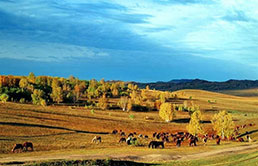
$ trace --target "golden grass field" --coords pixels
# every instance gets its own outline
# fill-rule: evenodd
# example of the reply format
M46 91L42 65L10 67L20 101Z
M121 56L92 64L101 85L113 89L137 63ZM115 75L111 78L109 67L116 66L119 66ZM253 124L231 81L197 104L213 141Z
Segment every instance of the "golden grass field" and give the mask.
M248 155L255 159L258 155L257 153L258 127L258 97L240 97L224 94L198 90L183 90L175 92L185 97L176 102L182 102L191 96L192 100L199 105L204 117L203 121L210 121L213 115L220 110L227 110L232 113L236 125L240 125L252 123L256 123L256 125L240 130L240 133L252 132L251 136L253 143L244 143L228 141L223 141L221 145L217 146L214 140L210 140L205 147L200 140L197 147L188 147L188 142L184 142L182 147L177 148L174 143L169 143L165 144L165 149L151 149L147 148L147 144L151 139L152 133L156 131L161 132L169 132L186 131L186 120L190 118L187 112L178 112L175 122L167 123L160 120L157 111L149 112L123 112L120 110L105 110L107 111L96 110L93 112L83 107L51 106L44 107L27 104L9 103L0 103L0 165L6 163L16 161L32 162L33 161L46 161L54 159L85 159L112 158L165 164L169 162L180 164L191 165L191 161L197 161L209 156L214 158L210 163L219 161L217 157L225 158L225 156L220 154L233 155ZM114 129L126 131L126 133L135 132L150 136L150 138L139 140L146 146L140 147L136 147L117 143L121 136L110 134ZM35 148L34 152L12 153L11 150L15 143L22 143L26 141L33 142ZM97 135L102 137L103 142L99 144L91 143L92 138ZM205 130L211 130L212 127L210 123L204 123ZM145 120L146 116L154 118L154 120ZM134 118L129 118L129 115L134 115ZM236 152L231 152L225 149L230 149ZM257 160L250 162L257 164Z

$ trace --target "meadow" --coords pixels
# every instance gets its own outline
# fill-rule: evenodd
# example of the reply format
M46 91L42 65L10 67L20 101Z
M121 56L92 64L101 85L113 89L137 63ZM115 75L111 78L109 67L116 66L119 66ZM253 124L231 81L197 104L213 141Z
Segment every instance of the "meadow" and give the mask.
M199 90L181 90L176 92L180 98L168 102L182 104L186 100L190 100L199 105L203 115L203 124L206 131L212 131L212 126L210 122L213 115L220 110L226 110L232 114L235 124L240 125L256 123L256 126L249 126L239 130L245 140L245 131L249 132L253 142L222 141L221 145L216 145L215 140L209 140L206 146L200 140L197 147L188 147L188 141L184 141L181 147L177 148L173 142L165 144L165 149L149 149L147 146L152 137L152 132L166 132L175 133L179 131L185 131L190 118L187 112L177 111L175 120L170 123L165 122L159 118L159 111L138 112L132 111L128 112L124 112L120 109L104 110L93 110L83 106L67 106L55 105L43 106L8 102L6 103L0 103L0 164L36 164L45 163L58 160L64 161L77 160L89 160L102 159L118 161L126 161L148 164L177 165L257 165L258 149L257 138L258 140L258 97L242 97ZM118 143L121 136L110 133L115 129L125 131L126 133L135 132L139 134L148 135L149 139L139 138L140 146L128 145L124 143ZM33 142L34 146L34 152L12 153L11 150L15 143L22 143L26 141ZM92 143L91 141L94 136L102 136L102 143ZM115 102L116 99L110 99L109 102ZM151 89L148 94L154 93Z

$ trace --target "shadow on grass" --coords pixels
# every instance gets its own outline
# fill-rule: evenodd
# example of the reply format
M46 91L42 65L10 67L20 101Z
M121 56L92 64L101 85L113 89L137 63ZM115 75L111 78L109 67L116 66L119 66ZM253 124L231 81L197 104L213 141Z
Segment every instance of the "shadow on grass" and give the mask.
M258 128L257 130L253 130L249 132L247 130L247 132L240 135L235 138L238 138L242 137L248 135L249 135L253 133L258 132Z
M91 166L126 166L151 166L158 165L160 164L155 164L143 163L131 161L117 160L111 160L108 159L104 160L82 160L64 161L65 160L49 162L44 162L29 164L27 165L40 166L54 166L65 165L78 166L82 165ZM11 165L10 163L9 165Z
M184 118L180 119L176 119L171 122L180 123L189 123L190 122L190 118ZM205 123L211 123L211 121L204 120L199 122L205 124L203 123L207 124Z
M52 126L45 125L35 124L20 123L10 122L0 122L0 125L8 125L13 126L28 127L37 127L51 129L57 129L71 131L79 133L95 134L110 134L107 132L93 132L80 130L76 130L62 127Z

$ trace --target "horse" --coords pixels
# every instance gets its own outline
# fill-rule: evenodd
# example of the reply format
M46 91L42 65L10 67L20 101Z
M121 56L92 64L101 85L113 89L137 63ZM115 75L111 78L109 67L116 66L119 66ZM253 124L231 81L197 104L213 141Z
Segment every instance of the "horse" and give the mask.
M244 139L242 138L238 138L239 143L240 142L244 142Z
M122 136L126 136L125 132L121 132L120 136L121 135Z
M216 144L219 145L220 145L221 138L218 136L216 138Z
M191 145L197 146L196 141L197 143L198 139L196 136L192 136L189 141L189 146L193 146Z
M156 148L160 146L163 148L164 148L164 142L162 141L151 141L148 146L150 148L151 147L152 148Z
M92 140L93 143L97 143L97 142L101 143L101 137L99 136L95 136Z
M129 137L133 137L135 135L133 133L129 133L128 136Z
M120 137L119 143L126 142L126 140L123 136L121 139Z
M31 150L32 152L33 150L33 144L30 142L25 142L23 145L23 149L24 147L27 152L29 147Z
M16 150L19 150L20 153L23 149L23 145L21 144L15 144L12 149L11 151L14 153Z
M181 146L182 139L179 137L177 137L176 140L176 146L179 147Z
M118 133L118 129L117 131L116 129L112 131L112 134L117 134Z

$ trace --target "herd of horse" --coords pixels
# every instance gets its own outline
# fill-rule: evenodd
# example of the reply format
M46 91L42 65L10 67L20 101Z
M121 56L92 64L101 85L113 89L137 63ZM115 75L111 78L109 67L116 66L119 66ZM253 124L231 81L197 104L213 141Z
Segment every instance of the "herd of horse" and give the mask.
M127 145L131 145L136 143L138 139L144 139L148 141L149 141L148 147L151 148L159 148L157 147L165 148L165 143L175 143L176 147L180 147L182 143L188 140L189 147L190 146L197 146L197 143L201 138L203 142L203 145L206 145L207 141L210 140L216 140L216 145L220 145L221 140L229 140L232 141L245 142L245 140L241 137L235 137L238 135L240 135L239 130L248 126L252 126L256 125L253 123L252 123L240 126L236 126L235 130L234 130L236 136L229 137L230 138L225 137L222 139L221 136L220 136L213 134L197 135L193 135L187 132L176 132L175 134L167 132L155 132L152 134L152 138L148 138L150 137L148 135L138 134L135 132L131 132L128 134L125 132L121 130L116 130L116 129L111 132L111 134L120 136L118 143L126 143ZM33 144L30 142L26 142L23 144L15 144L12 149L12 152L16 152L29 151L27 150L33 151ZM100 143L103 141L102 140L101 136L96 136L92 139L92 143ZM246 132L246 140L247 142L251 142L251 138L248 134L248 132Z
M26 151L30 150L33 151L33 144L30 142L26 142L22 144L15 144L12 149L12 151L13 153L17 151L22 152L22 151Z

